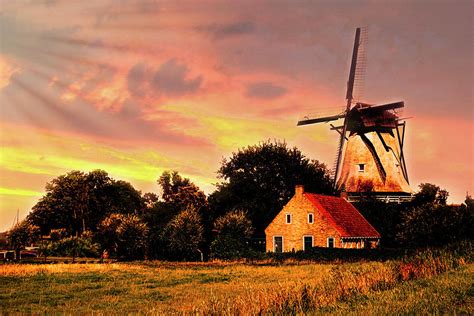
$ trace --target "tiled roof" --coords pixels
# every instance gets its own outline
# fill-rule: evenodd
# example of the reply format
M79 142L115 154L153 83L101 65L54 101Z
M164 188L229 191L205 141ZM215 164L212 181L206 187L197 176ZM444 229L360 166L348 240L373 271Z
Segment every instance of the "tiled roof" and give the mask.
M304 195L328 220L341 235L341 237L376 237L380 238L380 234L370 224L359 212L353 205L342 198L330 196L308 193L304 193Z

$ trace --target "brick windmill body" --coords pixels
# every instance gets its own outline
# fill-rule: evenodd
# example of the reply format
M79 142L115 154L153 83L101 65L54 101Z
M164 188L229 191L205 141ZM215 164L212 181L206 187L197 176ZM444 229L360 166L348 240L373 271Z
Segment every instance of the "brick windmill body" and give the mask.
M361 34L361 29L357 27L346 95L347 102L345 111L336 115L320 117L306 117L298 122L298 126L319 123L343 120L342 125L338 126L330 125L332 130L336 130L340 135L337 156L333 168L333 177L335 190L347 196L349 200L358 200L362 194L370 193L375 198L390 201L403 201L411 199L412 193L409 183L403 148L406 122L399 117L400 109L404 107L404 101L376 105L359 102L354 102L353 94L354 88L363 75L365 68L365 53L366 33Z

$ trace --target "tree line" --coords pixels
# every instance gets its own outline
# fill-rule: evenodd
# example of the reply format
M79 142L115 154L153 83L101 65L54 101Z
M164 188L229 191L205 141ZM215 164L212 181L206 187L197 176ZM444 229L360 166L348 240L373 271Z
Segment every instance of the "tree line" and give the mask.
M27 245L39 240L40 252L45 258L50 255L81 256L108 256L126 260L138 259L197 260L212 258L234 259L251 255L261 249L251 243L252 239L261 240L264 236L264 229L293 195L295 184L303 184L308 192L334 195L327 167L318 161L308 159L296 148L289 148L286 143L270 141L240 149L222 162L217 174L220 180L215 189L208 197L196 184L176 171L166 171L156 180L160 194L139 192L129 182L113 179L103 169L89 172L73 171L59 176L46 184L46 194L35 204L27 218L12 229L8 235L11 246L18 252ZM413 202L402 204L386 203L371 199L369 195L355 206L383 236L383 244L389 246L415 246L444 243L459 239L472 238L473 200L468 196L464 204L457 206L446 205L447 192L432 184L422 184Z

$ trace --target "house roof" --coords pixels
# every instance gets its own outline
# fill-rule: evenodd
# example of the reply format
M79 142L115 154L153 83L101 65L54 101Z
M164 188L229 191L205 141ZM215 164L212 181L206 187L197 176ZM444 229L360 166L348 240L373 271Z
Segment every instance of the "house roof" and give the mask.
M354 206L343 198L323 195L308 193L304 193L304 195L328 220L341 235L341 237L374 237L381 238L380 234L375 229L359 212Z

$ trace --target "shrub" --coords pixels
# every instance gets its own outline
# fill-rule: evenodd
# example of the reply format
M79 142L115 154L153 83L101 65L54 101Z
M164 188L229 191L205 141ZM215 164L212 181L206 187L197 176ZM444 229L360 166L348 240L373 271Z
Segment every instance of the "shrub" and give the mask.
M91 237L86 235L82 236L73 236L64 238L52 244L50 253L59 256L68 256L72 257L74 262L76 257L97 257L99 252L99 244L93 243Z
M171 258L177 259L192 260L202 259L202 252L201 248L204 241L203 235L204 233L204 229L200 215L194 208L188 206L188 208L179 213L166 227L163 234L166 241L167 239Z
M140 220L137 215L124 215L121 222L117 227L116 232L118 241L117 246L117 254L119 257L133 260L140 259L144 259L146 252L148 229L147 225Z
M134 215L111 214L100 223L98 227L98 237L103 249L108 251L110 255L129 260L144 259L147 247L147 242L148 228L146 224L142 222L138 216Z
M229 212L223 216L219 217L214 224L214 230L217 235L215 239L211 244L211 249L212 257L226 259L235 259L247 256L249 249L249 240L252 235L254 230L251 222L244 211L235 210Z

